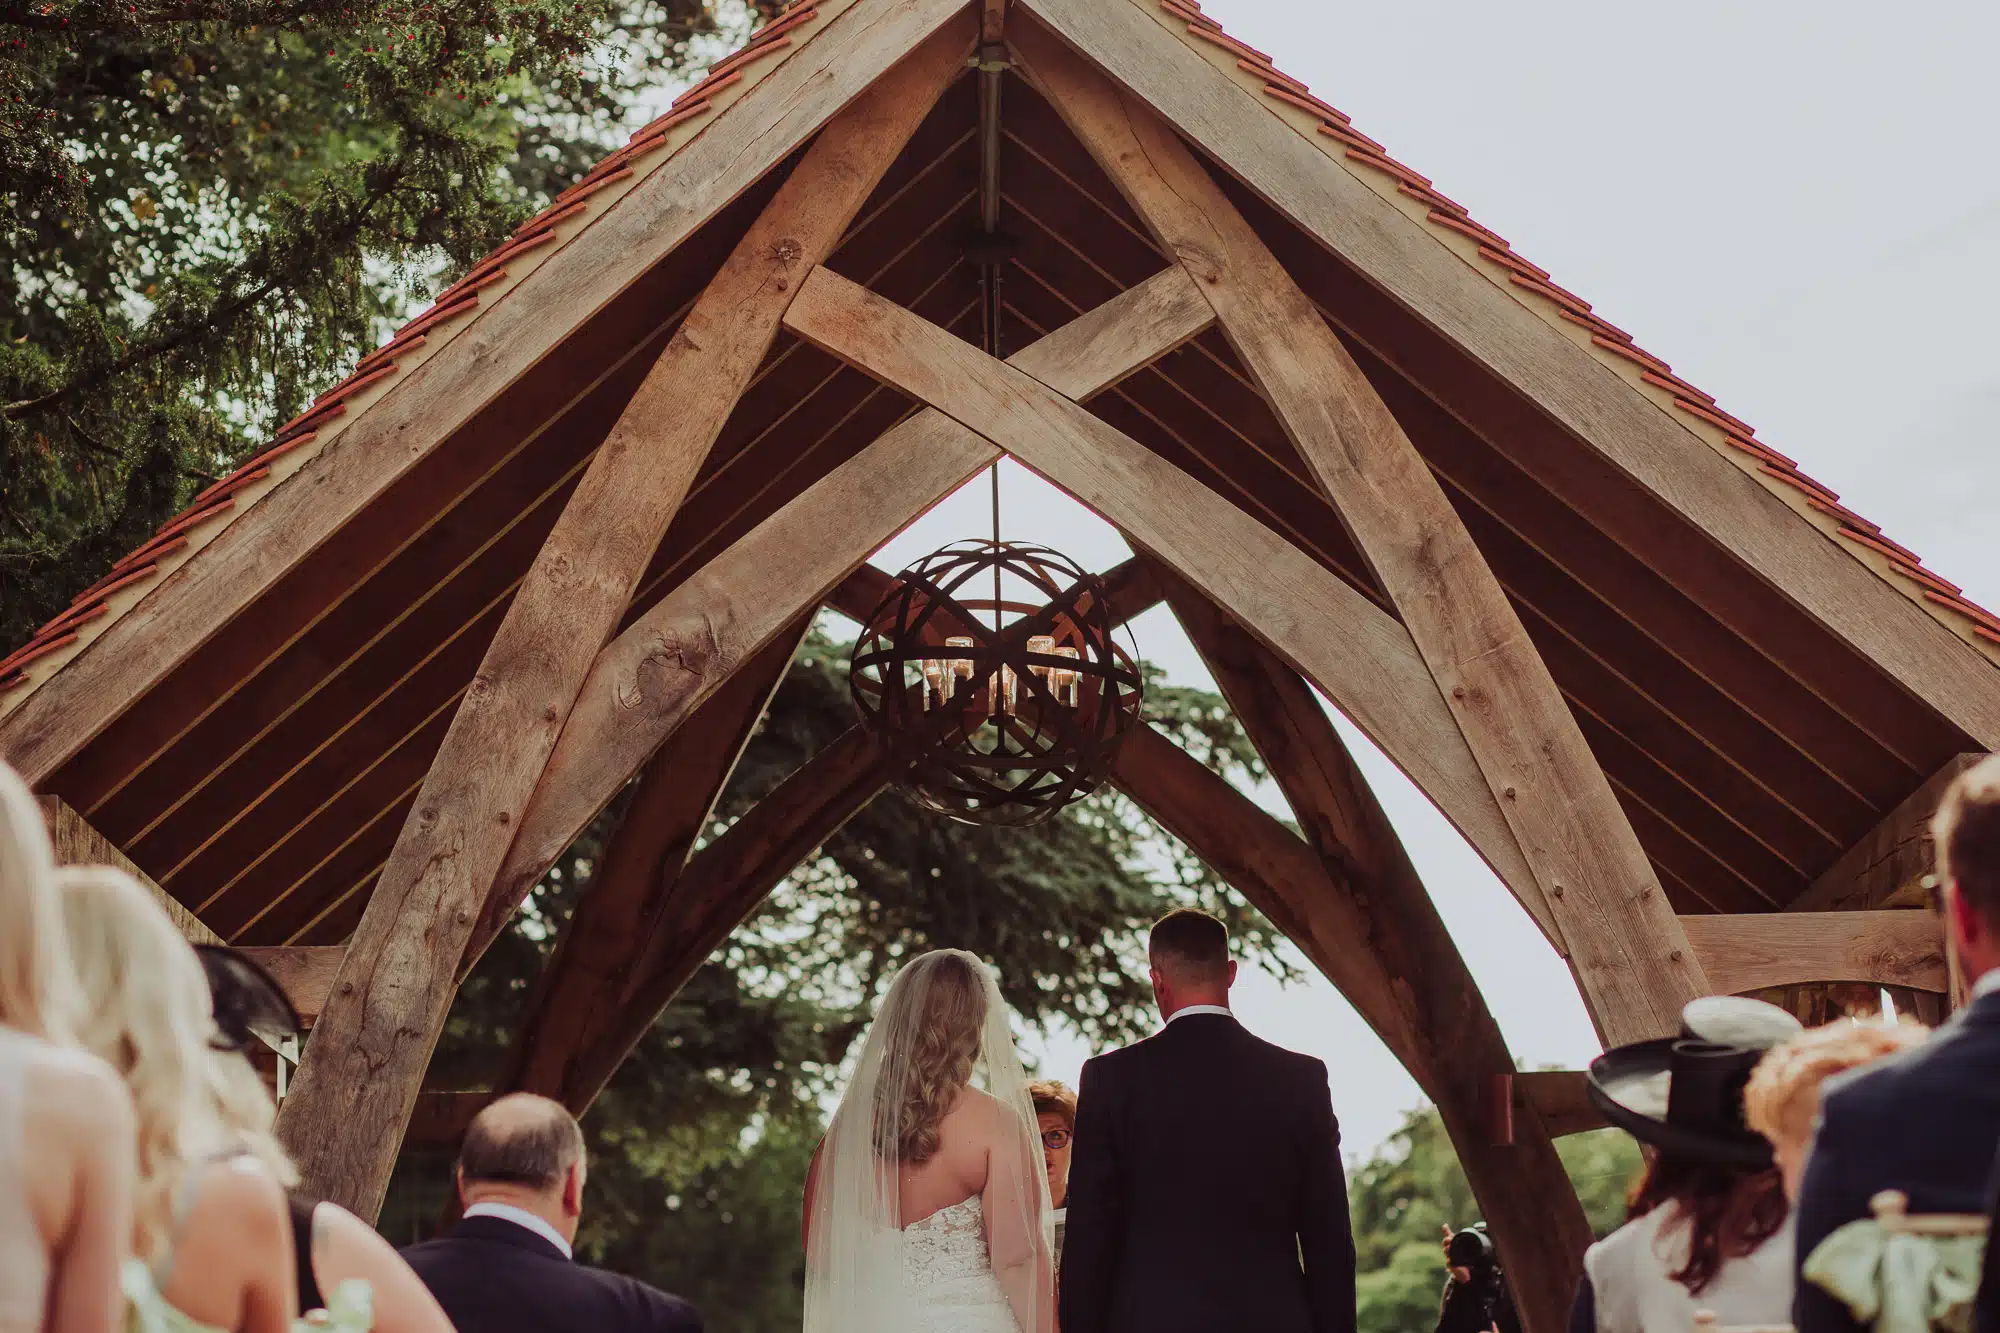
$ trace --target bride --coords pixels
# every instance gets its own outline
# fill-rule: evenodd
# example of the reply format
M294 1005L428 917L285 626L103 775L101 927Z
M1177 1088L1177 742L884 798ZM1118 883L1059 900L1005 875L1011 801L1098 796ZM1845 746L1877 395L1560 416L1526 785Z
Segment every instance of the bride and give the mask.
M1055 1326L1050 1204L1028 1084L1012 1042L1008 1013L992 971L971 953L941 949L915 958L895 977L865 1041L856 1070L807 1177L805 1196L807 1251L804 1333L1053 1333Z

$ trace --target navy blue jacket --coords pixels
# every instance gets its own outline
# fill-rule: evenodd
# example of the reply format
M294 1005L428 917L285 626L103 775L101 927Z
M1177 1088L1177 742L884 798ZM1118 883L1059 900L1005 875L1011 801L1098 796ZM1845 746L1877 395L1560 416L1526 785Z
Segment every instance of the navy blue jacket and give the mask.
M1154 1037L1087 1062L1080 1083L1060 1285L1063 1333L1208 1333L1239 1329L1267 1333L1355 1333L1355 1259L1339 1147L1324 1063L1261 1041L1227 1016L1197 1014L1180 1018Z
M492 1217L464 1218L447 1235L402 1249L402 1255L440 1303L458 1333L658 1333L702 1333L702 1320L691 1305L634 1279L572 1262L545 1238L507 1219Z
M1801 1267L1818 1243L1845 1222L1870 1216L1869 1201L1876 1192L1893 1188L1908 1194L1911 1213L1975 1213L1985 1211L1987 1182L2000 1140L2000 992L1982 996L1957 1014L1921 1046L1828 1081L1823 1090L1821 1121L1797 1204L1797 1254ZM1795 1298L1795 1321L1800 1333L1865 1333L1839 1301L1800 1278Z

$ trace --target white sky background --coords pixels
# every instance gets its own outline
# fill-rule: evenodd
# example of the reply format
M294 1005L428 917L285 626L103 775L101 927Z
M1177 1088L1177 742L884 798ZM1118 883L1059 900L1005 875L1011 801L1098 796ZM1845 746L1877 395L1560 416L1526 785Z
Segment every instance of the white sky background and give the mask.
M1206 0L1205 10L1315 91L1638 340L1985 605L2000 606L2000 580L1985 552L2000 469L1994 434L2000 389L1992 315L2000 306L2000 86L1991 61L2000 44L2000 8L1972 3L1888 5L1687 0L1666 10L1568 0L1465 3ZM1520 1059L1577 1068L1598 1048L1567 971L1520 908L1421 795L1343 722L1343 726ZM1422 1098L1411 1081L1330 985L1316 976L1289 990L1247 973L1235 997L1239 1014L1261 1036L1326 1059L1349 1154L1369 1153ZM1011 464L1004 473L1004 536L1055 545L1089 567L1106 569L1128 553L1113 531L1062 495ZM984 479L922 520L876 558L891 571L947 542L987 531ZM1179 682L1213 685L1170 614L1160 608L1134 624L1140 650ZM1038 1051L1045 1071L1073 1082L1089 1050L1059 1033Z

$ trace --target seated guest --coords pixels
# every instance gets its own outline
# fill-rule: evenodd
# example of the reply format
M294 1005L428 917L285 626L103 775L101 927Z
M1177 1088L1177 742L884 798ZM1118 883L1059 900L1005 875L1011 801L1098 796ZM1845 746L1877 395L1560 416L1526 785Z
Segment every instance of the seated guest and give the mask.
M53 858L40 810L14 772L0 764L0 1329L8 1333L111 1333L122 1326L124 1309L118 1273L131 1244L135 1122L130 1100L113 1070L70 1044L78 997L54 877Z
M1630 1201L1630 1221L1586 1252L1584 1277L1571 1323L1572 1333L1690 1333L1697 1311L1712 1311L1721 1326L1783 1324L1792 1303L1793 1268L1789 1209L1769 1143L1744 1123L1742 1089L1763 1053L1800 1031L1798 1020L1775 1006L1735 997L1712 997L1691 1002L1683 1012L1684 1035L1615 1048L1591 1063L1586 1083L1592 1100L1612 1124L1634 1135L1647 1149L1647 1168Z
M153 896L123 872L102 866L58 871L65 920L87 1005L78 1037L123 1076L137 1113L138 1168L133 1251L150 1273L151 1285L128 1292L140 1306L141 1326L171 1330L230 1330L236 1333L288 1333L298 1308L283 1186L267 1164L237 1151L219 1113L210 1080L213 1044L218 1040L207 979L198 958Z
M1821 1085L1830 1077L1917 1046L1930 1036L1929 1030L1914 1022L1857 1021L1844 1019L1805 1031L1776 1047L1760 1061L1745 1090L1745 1118L1750 1127L1771 1142L1788 1198L1796 1202L1820 1107Z
M464 1217L446 1236L406 1248L402 1254L440 1303L459 1333L538 1333L588 1329L596 1333L700 1333L702 1322L691 1305L636 1280L571 1262L586 1173L585 1148L579 1124L559 1102L528 1094L510 1094L483 1108L466 1132L455 1174Z
M1870 1217L1870 1198L1891 1188L1906 1194L1910 1213L1969 1213L1985 1211L1984 1187L2000 1138L2000 950L2000 757L1989 756L1953 781L1932 823L1947 941L1972 989L1970 1001L1922 1045L1830 1080L1822 1087L1820 1124L1807 1161L1797 1204L1797 1252L1801 1265L1824 1239L1845 1223ZM1856 1333L1860 1326L1843 1303L1811 1283L1799 1284L1795 1314L1800 1333Z
M314 1317L319 1326L345 1333L452 1333L452 1324L419 1278L377 1231L337 1204L310 1199L293 1190L287 1199L300 1311L325 1313ZM296 1169L271 1133L276 1110L269 1090L247 1056L261 1046L299 1035L299 1019L279 984L237 951L221 947L197 948L208 978L220 1037L211 1059L211 1084L222 1122L237 1150L259 1159L287 1186L296 1186Z

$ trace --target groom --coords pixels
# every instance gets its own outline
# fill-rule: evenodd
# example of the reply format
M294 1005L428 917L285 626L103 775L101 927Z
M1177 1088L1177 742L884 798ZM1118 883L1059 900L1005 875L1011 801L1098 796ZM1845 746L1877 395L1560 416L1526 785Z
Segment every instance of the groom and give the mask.
M1338 1139L1323 1062L1267 1044L1241 1028L1227 1007L1236 972L1223 923L1197 911L1175 911L1154 925L1149 942L1152 986L1167 1027L1149 1039L1088 1061L1081 1076L1060 1287L1062 1333L1210 1333L1252 1328L1262 1333L1355 1333L1355 1260Z

